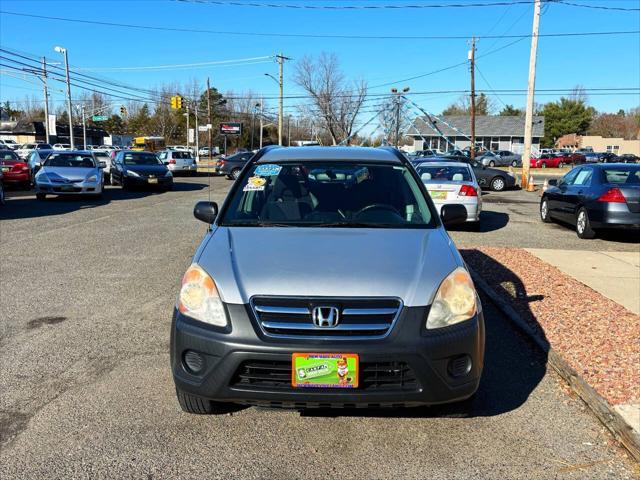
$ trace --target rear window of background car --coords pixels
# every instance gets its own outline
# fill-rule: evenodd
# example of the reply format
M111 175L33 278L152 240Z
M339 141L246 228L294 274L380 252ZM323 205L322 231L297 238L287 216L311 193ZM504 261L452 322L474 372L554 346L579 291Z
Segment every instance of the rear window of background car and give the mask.
M640 168L629 167L627 168L603 169L603 173L606 183L623 184L640 185Z

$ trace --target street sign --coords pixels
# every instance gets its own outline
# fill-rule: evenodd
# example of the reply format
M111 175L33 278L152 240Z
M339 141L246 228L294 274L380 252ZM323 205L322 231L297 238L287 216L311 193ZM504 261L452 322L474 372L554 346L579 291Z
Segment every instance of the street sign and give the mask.
M242 122L226 122L224 123L220 123L220 134L227 135L241 135L242 131Z
M107 121L108 119L108 117L106 116L99 115L95 115L91 117L94 122Z
M191 128L188 131L188 141L189 143L193 143L195 140L195 129Z
M198 127L198 131L201 132L206 132L208 129L206 125L201 125L199 126Z

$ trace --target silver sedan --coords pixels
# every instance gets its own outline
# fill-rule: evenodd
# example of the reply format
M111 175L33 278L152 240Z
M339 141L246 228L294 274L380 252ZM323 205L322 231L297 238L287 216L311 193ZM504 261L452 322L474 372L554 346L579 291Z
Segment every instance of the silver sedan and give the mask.
M49 155L34 178L36 196L37 200L44 200L48 194L61 195L73 194L78 195L89 195L102 196L104 182L103 169L105 164L96 160L92 152L84 151L57 151Z
M425 162L418 165L416 169L429 193L439 213L443 205L450 204L463 204L467 211L467 223L475 227L479 227L482 204L481 190L472 168L468 164L460 162Z

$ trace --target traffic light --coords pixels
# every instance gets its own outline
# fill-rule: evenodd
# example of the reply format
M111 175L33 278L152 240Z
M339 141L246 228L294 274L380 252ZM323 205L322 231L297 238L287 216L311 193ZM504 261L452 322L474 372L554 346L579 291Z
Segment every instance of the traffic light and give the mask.
M125 106L123 105L121 105L120 108L120 112L121 116L126 116L127 114L127 110Z
M171 97L171 108L174 109L178 110L182 108L182 97L178 95Z

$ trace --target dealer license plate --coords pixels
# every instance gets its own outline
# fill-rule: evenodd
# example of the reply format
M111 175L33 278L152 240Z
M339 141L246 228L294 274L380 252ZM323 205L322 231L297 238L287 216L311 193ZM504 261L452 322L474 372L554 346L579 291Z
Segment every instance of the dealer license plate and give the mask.
M148 183L152 184L156 184L158 183L158 179L156 178L149 178L148 181Z
M61 191L73 191L74 187L73 185L63 185L60 187Z
M447 192L445 191L429 191L429 193L433 200L434 199L446 199L447 197Z
M296 388L358 388L359 358L357 354L351 353L292 353L292 386Z

